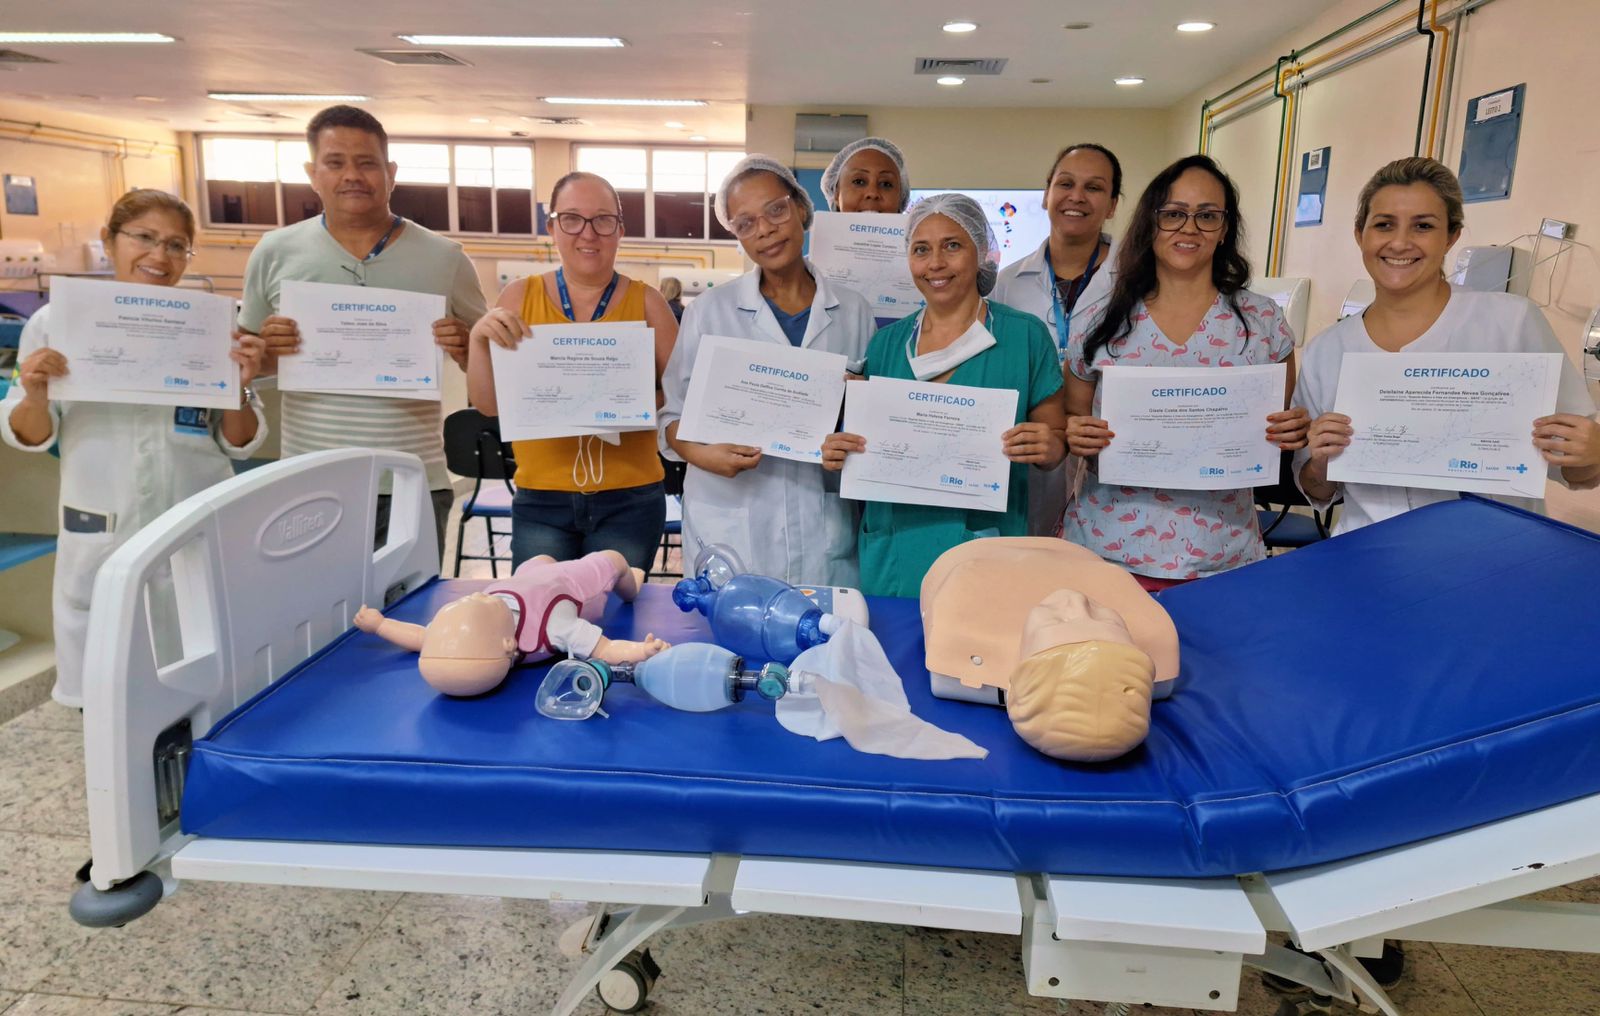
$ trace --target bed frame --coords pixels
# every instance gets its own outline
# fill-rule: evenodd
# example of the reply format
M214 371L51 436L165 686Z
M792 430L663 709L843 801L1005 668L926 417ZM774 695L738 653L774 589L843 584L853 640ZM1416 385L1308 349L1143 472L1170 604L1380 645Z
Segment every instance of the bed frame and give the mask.
M361 604L387 604L438 575L429 494L420 459L404 454L349 448L302 456L243 474L173 508L111 556L95 582L85 684L86 779L94 866L70 907L75 920L90 926L119 925L138 917L188 880L589 901L601 907L563 936L563 948L587 956L552 1012L569 1016L593 988L615 1009L642 1008L658 971L646 948L651 935L669 928L751 914L784 914L1020 935L1028 991L1038 996L1105 1001L1113 1014L1139 1003L1228 1011L1236 1009L1243 966L1270 971L1371 1012L1401 1015L1356 959L1380 954L1383 938L1600 953L1600 906L1521 900L1528 894L1600 875L1600 794L1410 845L1306 869L1217 879L1138 879L944 869L788 858L622 852L451 848L197 839L178 831L185 766L193 738L347 630ZM182 651L162 660L156 647L174 641L151 629L149 602L166 584L151 581L170 568ZM373 550L374 504L384 476L393 478L393 505L388 542ZM1267 943L1268 931L1286 932L1309 956Z

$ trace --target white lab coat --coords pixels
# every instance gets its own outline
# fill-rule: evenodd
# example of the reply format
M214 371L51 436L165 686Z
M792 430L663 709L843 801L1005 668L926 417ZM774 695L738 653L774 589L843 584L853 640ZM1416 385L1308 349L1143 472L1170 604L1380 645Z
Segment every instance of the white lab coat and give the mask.
M1047 238L1039 248L1003 269L991 297L996 301L1039 318L1046 325L1063 366L1066 358L1066 339L1063 322L1056 321L1051 290L1055 278L1046 264ZM1030 536L1052 536L1058 534L1070 490L1076 483L1080 459L1069 454L1057 468L1046 473L1031 472L1029 488L1028 531ZM1070 319L1074 326L1099 315L1108 300L1115 280L1118 242L1103 234L1102 240L1112 245L1078 299Z
M61 460L60 507L109 518L106 533L60 532L54 573L53 614L57 679L52 696L63 705L82 707L83 653L92 587L100 566L115 549L171 506L234 474L227 459L247 459L266 438L267 425L259 404L254 407L258 422L255 438L242 448L229 445L219 428L220 414L213 411L208 433L180 432L175 425L175 407L83 402L50 403L51 433L40 445L24 445L14 432L9 419L25 393L19 380L0 403L0 440L23 451L43 452L58 444ZM35 312L22 333L19 357L49 345L49 306ZM164 590L155 590L154 605L173 603ZM173 628L157 623L158 637L170 638Z
M754 468L727 479L689 465L683 489L683 558L690 563L705 544L726 544L735 550L748 570L798 584L856 585L858 578L855 507L838 496L832 475L818 465L767 456ZM660 413L661 448L668 458L678 459L665 442L666 427L680 419L689 380L703 335L717 335L790 345L759 289L760 269L755 268L729 284L711 289L686 307L673 353L661 380L666 402ZM845 355L852 370L860 370L875 325L868 303L856 292L830 283L807 263L817 286L802 346Z

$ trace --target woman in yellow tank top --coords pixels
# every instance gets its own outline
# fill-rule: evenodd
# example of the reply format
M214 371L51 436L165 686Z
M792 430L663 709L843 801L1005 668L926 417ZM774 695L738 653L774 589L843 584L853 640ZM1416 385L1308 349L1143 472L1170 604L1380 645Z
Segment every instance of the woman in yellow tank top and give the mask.
M542 553L563 561L608 548L622 553L631 565L648 570L661 539L665 518L663 474L653 430L622 433L620 445L610 445L597 436L514 441L516 464L512 541L514 566ZM471 330L467 384L471 403L487 416L498 416L489 343L513 349L534 325L579 321L643 321L654 330L658 406L660 377L677 337L677 321L657 290L616 273L614 265L623 229L619 198L610 184L597 174L570 173L557 182L550 198L549 224L562 265L556 272L511 282L501 293L496 304Z

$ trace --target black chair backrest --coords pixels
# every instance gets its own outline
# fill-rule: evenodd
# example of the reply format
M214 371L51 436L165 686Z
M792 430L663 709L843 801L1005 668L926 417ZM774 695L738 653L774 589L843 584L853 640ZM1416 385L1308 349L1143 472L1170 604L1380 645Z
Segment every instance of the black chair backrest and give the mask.
M458 475L474 478L508 480L515 474L515 463L510 445L501 441L496 418L488 417L474 409L468 408L451 413L443 423L443 442L447 468Z
M1293 452L1281 452L1280 480L1276 484L1268 486L1259 486L1254 488L1254 501L1259 507L1276 509L1282 507L1308 506L1309 503L1294 481L1293 472Z
M682 496L687 467L686 463L670 460L662 456L661 461L664 473L663 485L665 494L669 496Z

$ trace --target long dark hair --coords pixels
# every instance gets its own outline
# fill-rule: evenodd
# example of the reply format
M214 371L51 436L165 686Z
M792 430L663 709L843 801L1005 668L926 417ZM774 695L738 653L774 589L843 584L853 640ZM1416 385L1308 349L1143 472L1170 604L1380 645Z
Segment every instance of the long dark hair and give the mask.
M1236 296L1250 282L1251 266L1241 251L1243 224L1239 209L1240 200L1237 187L1210 157L1198 154L1182 158L1159 173L1143 191L1119 250L1117 279L1100 322L1090 332L1085 341L1084 362L1091 366L1097 352L1131 333L1134 306L1158 291L1154 242L1157 231L1156 212L1167 202L1173 183L1189 169L1201 169L1216 178L1224 190L1226 223L1212 262L1212 283L1228 302L1244 330L1246 345L1249 339L1249 327Z

